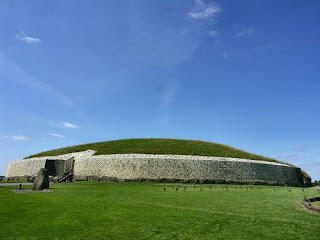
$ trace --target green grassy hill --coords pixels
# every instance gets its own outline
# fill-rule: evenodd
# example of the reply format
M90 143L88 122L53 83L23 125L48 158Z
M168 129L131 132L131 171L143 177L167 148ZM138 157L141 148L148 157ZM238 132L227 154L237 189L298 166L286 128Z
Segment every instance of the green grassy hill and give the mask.
M241 158L277 162L276 160L244 151L236 148L231 147L226 145L202 141L190 140L166 139L155 139L152 138L148 139L130 139L118 140L94 143L80 145L62 148L54 150L39 153L28 157L54 156L64 154L75 152L83 151L91 149L96 151L95 155L112 154L139 153L144 154L163 154L186 155L211 156L222 157Z
M140 153L141 154L163 154L186 155L211 156L220 157L241 158L255 160L284 163L281 161L247 152L236 148L221 144L196 140L166 139L149 138L147 139L127 139L93 143L86 144L62 148L43 152L26 157L26 158L48 156L54 156L88 150L94 150L96 151L95 155L112 154ZM303 172L304 178L310 179L310 177L307 173Z

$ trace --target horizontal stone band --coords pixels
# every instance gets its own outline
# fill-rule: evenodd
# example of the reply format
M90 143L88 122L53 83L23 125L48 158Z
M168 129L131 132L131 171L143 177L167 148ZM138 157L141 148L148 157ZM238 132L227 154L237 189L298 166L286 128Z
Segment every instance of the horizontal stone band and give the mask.
M124 154L102 155L93 155L95 151L90 150L82 152L74 153L52 157L52 156L27 159L10 163L7 172L6 177L23 177L36 175L40 168L43 168L47 159L65 160L71 157L75 157L74 174L75 180L96 179L106 180L111 179L118 179L132 181L144 179L157 181L162 180L177 180L187 182L191 180L207 181L212 182L219 181L242 182L256 182L262 184L273 184L299 186L303 184L302 180L301 169L280 163L243 159L216 157L181 155L165 155L143 154Z

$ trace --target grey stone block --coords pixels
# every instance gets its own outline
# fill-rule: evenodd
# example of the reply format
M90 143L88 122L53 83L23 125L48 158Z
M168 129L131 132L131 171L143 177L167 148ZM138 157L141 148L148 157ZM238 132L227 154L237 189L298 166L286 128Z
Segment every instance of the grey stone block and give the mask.
M39 172L34 181L32 189L35 190L41 190L49 188L49 183L48 170L43 168L39 170Z

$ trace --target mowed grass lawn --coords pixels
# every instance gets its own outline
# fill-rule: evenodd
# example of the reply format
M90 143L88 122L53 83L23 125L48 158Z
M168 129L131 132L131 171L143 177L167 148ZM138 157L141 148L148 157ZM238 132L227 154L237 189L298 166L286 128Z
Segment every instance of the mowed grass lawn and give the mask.
M304 196L310 197L318 195L314 189L305 189L304 193L300 188L275 187L263 186L253 186L253 188L245 186L226 185L213 185L211 190L208 185L188 185L185 192L182 186L176 191L176 185L144 183L114 183L92 182L75 182L77 183L51 185L52 192L46 193L29 193L19 194L9 191L18 187L0 187L0 239L283 239L320 239L320 215L312 214L306 211L301 207L300 203ZM162 191L165 186L167 191Z

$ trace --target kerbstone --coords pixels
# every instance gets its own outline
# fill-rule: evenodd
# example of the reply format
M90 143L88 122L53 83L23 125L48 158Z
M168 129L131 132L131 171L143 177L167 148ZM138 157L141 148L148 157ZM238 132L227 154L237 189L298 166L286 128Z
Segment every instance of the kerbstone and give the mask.
M44 168L41 168L39 172L34 181L32 190L41 190L49 188L49 183L48 170Z

